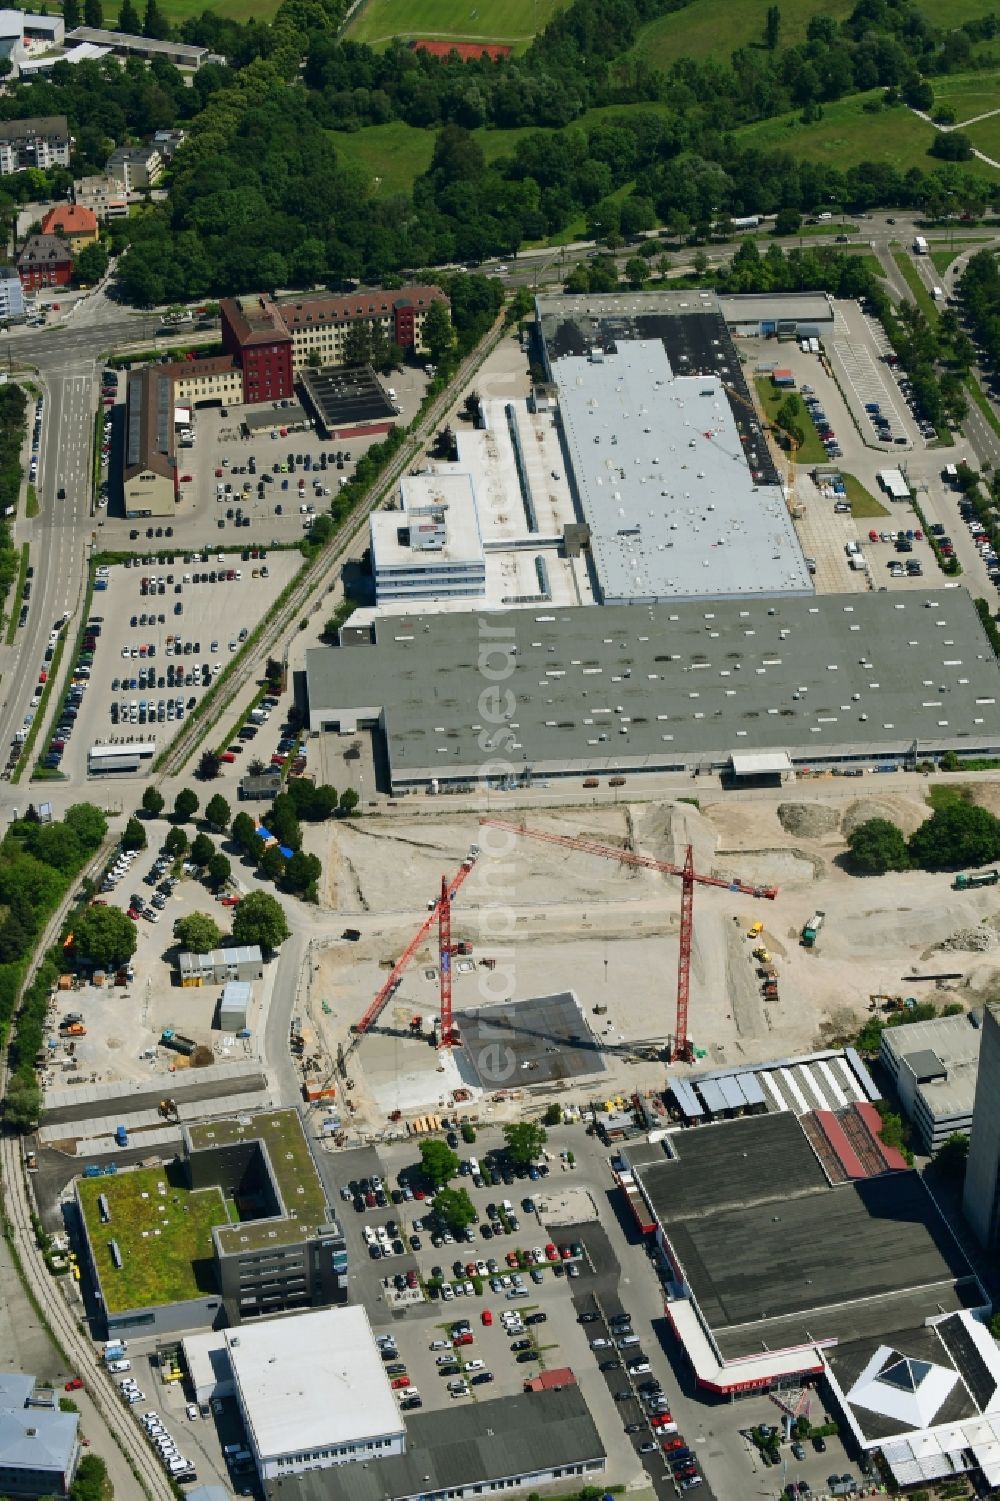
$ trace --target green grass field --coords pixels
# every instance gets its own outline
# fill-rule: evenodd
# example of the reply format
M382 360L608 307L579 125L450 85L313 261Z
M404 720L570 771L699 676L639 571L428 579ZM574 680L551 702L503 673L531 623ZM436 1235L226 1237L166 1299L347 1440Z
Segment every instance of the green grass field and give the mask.
M334 131L329 134L342 160L359 168L369 182L380 179L375 190L380 196L390 196L396 193L408 193L415 179L427 170L433 153L435 137L434 132L413 127L399 120L382 125L370 126L355 132Z
M152 1167L109 1177L80 1180L79 1192L108 1311L114 1313L134 1308L190 1299L215 1291L211 1227L228 1223L229 1217L219 1188L190 1192L164 1169ZM98 1194L107 1195L111 1221L102 1224L97 1205ZM116 1239L124 1262L120 1271L114 1268L109 1247L110 1239Z
M956 112L956 123L991 110L1000 109L1000 70L984 70L971 73L939 76L931 80L936 104L949 104Z
M245 22L250 20L267 21L273 19L281 0L162 0L161 9L171 24L178 25L183 21L193 16L198 16L207 9L225 18ZM109 19L106 24L113 24Z
M851 513L853 518L875 518L888 516L890 512L868 491L854 475L841 471L848 500L851 506Z
M863 105L873 94L863 94L826 104L822 120L803 126L797 113L777 117L741 128L736 133L739 141L764 149L785 149L797 157L825 163L843 169L865 160L885 161L904 171L914 166L928 172L938 164L929 152L935 129L902 106L872 115L863 111ZM964 169L996 182L999 173L986 165L974 160L961 165Z
M332 131L331 137L337 150L345 161L359 167L369 182L380 179L377 190L382 195L408 191L414 179L428 170L433 152L436 130L410 126L403 122L394 121L382 125L366 127L356 132ZM473 133L489 163L514 153L520 140L536 131L534 126L507 129L480 128ZM666 107L655 104L635 104L593 108L573 122L573 128L584 129L607 118L638 113L662 113ZM612 196L623 197L630 191L631 185L626 184ZM575 231L567 237L576 238Z
M994 160L1000 161L1000 114L982 120L968 127L964 131L977 149L983 152ZM989 170L984 164L980 164L985 172Z
M633 52L657 67L667 68L680 57L686 56L698 59L716 58L726 64L732 51L749 44L761 43L769 0L728 0L723 18L716 0L692 0L691 4L658 18L640 29ZM814 16L829 15L838 20L846 18L853 8L852 0L801 0L796 7L782 7L782 22L779 46L794 45L805 39L808 22ZM724 35L720 35L720 22L724 19Z
M405 40L420 38L507 44L519 49L526 47L532 38L568 0L507 0L496 10L478 0L367 0L352 19L346 33L350 39L377 47L386 45L395 35Z
M803 443L795 453L795 462L799 465L809 465L828 462L828 456L809 414L800 398L800 411L797 421L804 434ZM769 421L775 422L777 412L790 395L795 396L797 392L775 387L768 377L758 377L754 381L759 403Z
M908 287L915 303L931 325L936 325L940 316L939 309L925 286L911 257L907 251L898 250L892 252L893 259Z

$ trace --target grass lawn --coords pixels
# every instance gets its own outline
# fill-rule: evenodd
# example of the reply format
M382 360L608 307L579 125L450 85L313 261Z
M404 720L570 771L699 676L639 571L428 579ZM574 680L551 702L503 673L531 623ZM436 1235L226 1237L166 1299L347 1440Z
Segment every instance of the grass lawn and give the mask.
M215 1291L211 1227L226 1224L229 1218L221 1191L214 1188L190 1192L166 1169L153 1168L79 1181L79 1193L109 1313L194 1298ZM99 1194L107 1195L111 1221L102 1223L97 1204ZM112 1237L118 1243L123 1263L121 1271L114 1268L109 1247Z
M905 251L896 250L892 252L894 262L904 278L918 308L923 312L929 323L936 325L940 317L938 308L923 282L909 254Z
M281 0L162 0L161 8L169 21L176 25L193 16L200 16L206 8L222 17L243 21L251 20L268 21L273 19Z
M345 161L359 167L369 181L379 178L378 192L383 195L409 191L413 180L428 170L434 149L436 130L410 126L401 120L365 127L357 131L331 131L330 135L336 149ZM536 127L493 129L482 127L473 132L488 163L514 153L521 139L536 132ZM592 108L572 123L572 128L585 129L609 118L638 113L664 113L665 107L653 103ZM552 243L578 238L584 229L582 219ZM611 195L617 199L623 198L632 188L627 184Z
M27 578L27 569L29 565L29 544L25 542L21 548L21 553L16 584L10 597L11 605L10 614L8 618L6 638L8 645L12 645L16 635L24 586Z
M702 59L723 55L725 62L736 48L762 42L768 0L728 0L723 17L715 0L694 0L684 8L660 17L640 29L633 52L657 67L666 68L681 56ZM828 15L840 20L848 16L853 8L851 0L802 0L794 7L782 7L780 46L796 45L805 39L808 22L815 16ZM724 37L720 35L720 21L724 21Z
M971 73L939 76L931 80L936 104L948 104L956 111L956 123L1000 107L1000 72L988 69Z
M880 93L876 91L825 104L823 119L808 125L802 125L798 113L788 114L740 128L735 133L741 143L762 149L782 149L799 158L821 162L843 170L864 160L886 161L902 171L915 166L929 172L939 163L928 152L935 133L934 128L902 106L870 114L864 111L863 104ZM974 160L961 166L996 182L999 173L983 163Z
M406 40L420 38L507 44L519 49L525 48L533 37L568 0L507 0L495 11L477 0L367 0L350 22L346 33L349 39L375 46L385 46L395 35Z
M369 126L355 132L331 131L330 135L336 150L344 161L359 168L369 182L378 181L377 191L380 197L409 192L415 178L426 172L432 157L435 141L435 132L413 127L400 120L380 125Z
M795 452L795 462L800 465L810 465L830 462L807 409L799 397L800 411L797 421L804 434L804 442ZM775 388L769 377L757 377L754 382L759 403L767 419L773 423L778 410L789 396L798 394L793 390Z
M973 802L973 794L972 789L959 785L947 783L946 784L930 785L927 790L926 800L933 810L940 811L959 805Z
M965 131L975 148L996 160L1000 161L1000 115L995 115L969 126Z
M860 482L854 475L840 471L845 485L847 498L851 506L851 513L854 518L876 518L890 515L889 510L878 501Z
M886 273L878 257L870 253L864 253L859 258L862 264L870 273L883 279Z
M818 236L835 236L841 234L855 235L860 233L860 226L854 223L830 221L814 224L804 224L797 234L797 238L810 238Z

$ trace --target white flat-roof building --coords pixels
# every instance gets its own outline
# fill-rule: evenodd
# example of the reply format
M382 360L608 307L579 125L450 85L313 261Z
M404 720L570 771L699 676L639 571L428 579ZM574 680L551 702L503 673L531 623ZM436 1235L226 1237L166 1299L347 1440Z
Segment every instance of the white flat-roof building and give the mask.
M559 416L580 518L589 526L592 567L599 600L605 604L652 604L671 600L811 595L814 589L780 484L758 482L748 465L739 431L721 380L716 375L675 375L661 339L622 337L610 351L594 344L588 355L562 354L550 360L558 394Z
M425 474L404 476L400 484L400 510L373 512L369 520L377 604L442 599L482 599L486 591L486 567L474 485L470 475L453 468Z
M265 1481L308 1470L404 1454L406 1446L405 1428L363 1307L349 1306L224 1330L237 1400L261 1480Z
M439 464L429 473L404 479L404 511L376 513L369 519L377 603L354 613L352 625L370 624L373 619L407 613L419 600L422 613L453 613L472 607L490 610L594 603L593 590L568 479L553 407L535 411L524 397L482 400L483 425L456 431L457 462ZM439 551L415 550L406 543L406 515L438 494L448 502L445 547ZM463 583L458 562L468 565Z

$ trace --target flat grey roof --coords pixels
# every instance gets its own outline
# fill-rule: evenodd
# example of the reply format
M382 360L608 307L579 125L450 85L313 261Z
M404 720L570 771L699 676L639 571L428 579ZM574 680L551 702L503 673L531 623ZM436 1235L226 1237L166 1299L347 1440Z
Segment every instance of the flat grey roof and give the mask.
M36 1404L32 1399L35 1389L35 1378L15 1372L0 1372L0 1466L15 1471L67 1471L77 1445L78 1413L64 1412Z
M553 776L588 771L722 766L734 751L785 750L799 766L924 754L952 748L970 755L1000 751L1000 669L966 590L916 592L635 606L395 616L374 623L375 644L309 650L306 660L311 726L338 725L353 734L358 719L382 722L394 781L474 778L501 753L513 770ZM496 750L482 712L484 620L489 622L492 665L509 660L510 674L502 683L515 707L509 723L495 726Z
M403 1455L309 1471L264 1482L268 1501L384 1501L388 1498L414 1497L605 1458L604 1448L579 1387L571 1387L463 1404L449 1403L445 1409L406 1415L407 1452Z
M929 1313L961 1306L982 1296L961 1251L914 1171L831 1187L795 1117L784 1111L673 1133L670 1140L677 1159L635 1163L635 1173L654 1210L723 1358L735 1358L827 1338L831 1332L853 1330L860 1319L866 1332L879 1332L883 1318L900 1327L892 1300L903 1298L908 1319L913 1316L913 1299Z
M719 307L727 324L768 321L782 322L789 321L814 323L833 322L834 313L833 300L825 295L810 292L789 292L770 295L746 294L718 297ZM782 363L779 355L778 364Z
M589 356L565 355L550 361L558 392L558 411L581 517L591 527L591 556L603 603L629 603L700 597L812 594L814 587L780 486L760 483L753 477L722 382L712 375L675 375L660 338L619 339L612 349L593 348Z
M112 48L116 47L150 55L155 54L183 59L196 67L208 54L208 48L173 41L153 39L143 36L105 29L80 26L66 33L66 39L71 41L90 42Z
M948 1120L960 1115L971 1115L975 1096L982 1031L970 1020L969 1013L887 1028L883 1033L883 1049L912 1070L917 1081L916 1090L931 1120ZM936 1077L943 1065L945 1077Z

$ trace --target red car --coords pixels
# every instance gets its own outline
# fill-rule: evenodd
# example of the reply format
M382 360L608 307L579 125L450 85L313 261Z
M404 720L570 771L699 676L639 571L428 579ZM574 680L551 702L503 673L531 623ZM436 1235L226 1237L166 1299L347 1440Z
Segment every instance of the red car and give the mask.
M73 1391L82 1389L84 1384L81 1378L77 1377L73 1377L65 1383L65 1391Z
M493 1317L492 1312L488 1309L483 1309L481 1315L481 1321L484 1326L491 1326L493 1323Z
M554 1244L549 1243L544 1247L546 1258L550 1261L555 1261L559 1259L559 1254Z
M455 1336L453 1342L455 1346L465 1346L473 1344L474 1340L473 1336L471 1332L465 1332Z
M394 1378L391 1382L391 1388L394 1390L401 1390L410 1386L411 1382L409 1377L404 1375L399 1377Z
M670 1451L687 1447L686 1441L680 1435L669 1438L663 1441L662 1447L664 1451Z
M408 1287L415 1290L418 1286L418 1275L416 1271L412 1269L407 1272L406 1277Z
M651 1426L655 1429L667 1426L673 1422L672 1415L668 1412L664 1413L656 1413L651 1419Z
M188 483L193 482L193 476L189 474L185 474L180 476L180 483Z
M518 1258L517 1253L513 1251L509 1251L506 1255L506 1262L509 1267L518 1267Z
M879 533L875 529L870 529L868 535L870 541L874 543L879 541L880 539Z
M418 1201L424 1201L426 1197L426 1192L422 1189L418 1188L413 1190L414 1199Z
M221 905L229 907L234 907L240 903L241 899L239 896L226 896L221 899Z
M129 908L127 914L130 919L137 922L139 919L139 912L132 908Z

